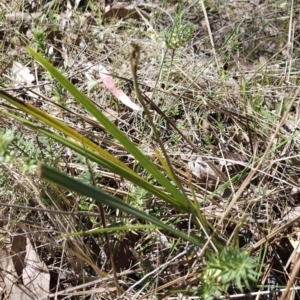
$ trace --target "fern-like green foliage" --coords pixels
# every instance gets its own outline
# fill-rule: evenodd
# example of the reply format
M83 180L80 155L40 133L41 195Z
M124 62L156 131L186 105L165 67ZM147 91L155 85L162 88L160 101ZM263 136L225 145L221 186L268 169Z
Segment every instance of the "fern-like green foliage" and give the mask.
M237 248L229 247L223 249L221 253L207 254L208 258L207 265L203 272L201 277L202 285L200 291L201 298L207 300L216 298L227 292L228 289L231 284L236 287L242 292L244 287L250 289L250 283L256 280L258 275L255 269L256 263L255 259L250 257L249 253L242 251Z

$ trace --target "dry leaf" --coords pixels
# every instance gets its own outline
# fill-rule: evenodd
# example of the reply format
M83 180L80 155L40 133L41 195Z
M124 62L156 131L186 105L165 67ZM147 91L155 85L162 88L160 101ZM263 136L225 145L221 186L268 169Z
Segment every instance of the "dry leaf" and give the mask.
M287 206L285 209L283 218L282 219L283 222L287 222L299 217L300 215L300 208L299 206L295 207L292 208L292 207Z
M265 56L259 56L259 61L261 65L262 65L266 64L267 60Z
M20 229L18 229L16 233L12 236L12 243L10 253L18 278L21 278L24 266L24 262L26 253L26 237L24 236L24 232Z
M112 5L108 5L105 9L105 11L103 17L104 19L111 18L116 18L114 17L121 18L132 18L137 19L140 17L138 13L133 5L126 5L125 3L119 2L120 3L115 3Z
M49 293L50 279L50 274L48 269L44 262L40 258L33 247L28 237L27 239L26 252L25 262L25 266L23 270L23 282L26 287L38 298L42 297L46 297Z
M31 72L29 68L16 61L13 62L13 66L12 68L15 75L15 79L18 83L27 84L25 85L30 84L35 81L35 77Z
M67 1L67 7L66 11L61 13L60 18L61 16L62 28L65 28L67 24L69 24L71 18L73 13L72 11L72 7L69 1Z
M5 243L2 247L0 251L0 275L3 279L4 283L3 291L5 292L6 296L5 300L16 300L14 299L23 300L30 300L34 299L34 296L29 289L26 288L22 283L21 279L18 275L16 269L16 265L19 272L22 273L23 266L20 264L22 264L25 253L23 253L26 246L26 237L24 241L24 238L22 230L18 230L18 234L14 235L12 239L12 244L8 238Z
M188 163L188 166L192 173L203 181L205 182L209 182L209 184L214 184L216 183L218 178L214 171L213 171L207 163L202 160L200 156L195 159L197 160L193 160Z
M20 12L13 12L15 13L11 13L5 14L5 16L6 20L10 21L14 21L18 20L23 21L27 21L29 20L38 18L42 16L43 14L43 12L30 13Z
M108 72L104 66L100 65L99 66L99 73L100 77L104 84L115 97L125 105L135 111L140 111L143 109L131 101L129 97L121 90L117 88L116 88L114 80L112 76L110 76Z
M159 242L160 242L162 249L169 249L173 246L172 245L168 240L168 238L164 235L160 233L158 233L157 237Z

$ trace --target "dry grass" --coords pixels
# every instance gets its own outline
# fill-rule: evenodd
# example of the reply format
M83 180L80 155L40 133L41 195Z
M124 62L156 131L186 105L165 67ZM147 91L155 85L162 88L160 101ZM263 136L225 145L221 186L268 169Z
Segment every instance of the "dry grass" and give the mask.
M0 23L1 49L0 56L1 88L59 118L115 155L150 181L154 180L57 84L30 57L23 47L24 41L44 55L97 104L160 168L159 163L152 149L156 145L151 127L143 113L135 113L116 100L101 82L90 88L99 78L90 70L93 65L103 64L115 78L118 87L137 102L132 83L129 57L131 40L137 42L142 48L138 77L142 92L154 105L149 107L175 171L188 195L196 198L206 216L220 232L228 245L235 243L252 251L252 256L258 258L261 275L248 299L280 299L280 294L263 295L263 290L298 286L298 238L300 164L299 149L299 61L300 6L297 2L269 1L204 1L204 6L195 1L183 1L183 21L194 25L195 32L177 49L167 49L166 37L176 17L178 5L175 1L154 1L144 5L130 5L126 3L115 12L115 18L104 12L106 5L91 1L81 1L78 7L63 1L40 1L38 6L32 6L26 1L6 1L0 4ZM103 234L61 238L61 236L102 226L98 206L93 200L48 185L38 179L33 170L38 160L59 168L72 176L97 185L168 223L194 234L195 230L187 215L181 215L171 207L138 189L134 189L128 182L52 141L26 129L19 124L1 114L2 149L1 176L1 239L4 251L19 236L27 236L50 272L50 291L53 299L115 299L120 292L116 290ZM124 299L182 299L179 295L194 296L201 285L198 278L206 262L202 257L181 255L188 246L173 237L145 230L111 234L110 239L119 280ZM136 224L136 220L106 206L107 227ZM35 78L31 83L16 76L13 65L16 61L28 67ZM300 299L296 291L288 291L281 299ZM6 145L8 138L2 135L11 129L15 138ZM23 19L14 17L11 12L24 12ZM22 240L19 252L26 251L26 243ZM232 295L239 293L234 286L228 291ZM43 15L36 18L29 15L40 11ZM6 103L2 100L0 110L8 109ZM3 298L8 288L3 284ZM176 125L180 132L173 129L171 122Z

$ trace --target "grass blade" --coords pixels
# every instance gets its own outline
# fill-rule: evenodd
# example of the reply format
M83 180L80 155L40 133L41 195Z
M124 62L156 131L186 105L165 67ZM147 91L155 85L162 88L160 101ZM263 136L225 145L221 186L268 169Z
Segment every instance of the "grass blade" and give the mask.
M90 100L87 96L76 88L67 78L63 76L59 70L58 70L45 59L31 48L28 45L26 48L35 59L58 81L79 103L105 127L108 132L122 144L127 151L131 153L148 172L153 175L153 176L173 197L176 203L176 207L182 211L189 212L189 206L187 202L186 196L181 193L169 180L166 176L159 171L156 167L118 128L115 124L110 121Z
M113 208L121 210L138 218L151 223L158 226L171 233L178 237L190 242L194 245L199 246L203 245L199 238L189 236L183 232L175 229L165 224L156 218L141 211L129 205L120 199L116 197L112 196L108 194L102 190L93 186L87 185L78 180L72 178L53 168L43 165L39 165L39 174L40 178L50 182L54 183L67 189L72 190L80 194L85 196L90 197L101 203L109 206Z

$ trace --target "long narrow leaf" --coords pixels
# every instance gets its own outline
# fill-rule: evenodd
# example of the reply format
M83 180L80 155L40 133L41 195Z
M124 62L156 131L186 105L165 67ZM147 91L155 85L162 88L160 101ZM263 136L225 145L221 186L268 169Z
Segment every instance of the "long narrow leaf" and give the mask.
M2 113L12 117L37 132L39 132L48 137L71 149L80 154L106 168L135 184L141 187L157 197L166 201L176 207L176 203L173 198L161 190L152 185L146 181L141 177L135 173L129 172L125 169L118 165L95 152L92 151L88 148L83 145L78 144L73 142L69 139L43 128L33 123L22 118L9 113L10 112L2 111Z
M92 198L101 203L135 216L139 219L147 221L162 228L178 237L190 242L194 245L198 246L202 246L204 244L199 239L188 235L181 231L175 229L165 224L156 218L141 211L131 206L120 199L116 197L112 196L108 194L102 190L93 186L87 185L78 180L72 178L53 168L43 165L39 165L39 174L41 178L47 181L54 183L67 189L72 190L82 195Z
M61 235L61 237L80 236L95 234L103 233L108 232L115 232L120 231L122 232L133 231L141 229L160 229L162 228L158 226L153 224L149 225L149 224L144 225L140 224L141 225L128 225L113 227L98 228L94 228L89 230L71 233L69 234L65 234Z
M27 49L30 53L65 89L91 114L105 127L107 131L123 145L139 162L149 173L153 175L160 184L164 186L167 190L174 198L177 203L176 207L179 207L181 211L189 212L190 207L187 203L187 197L181 193L156 167L123 133L119 130L117 126L113 123L94 105L90 99L81 92L65 77L52 65L45 59L31 48L27 45Z
M12 96L6 92L0 90L0 97L6 100L24 112L29 114L38 120L56 129L60 132L72 138L82 144L92 149L98 153L106 159L120 166L124 169L126 169L130 172L133 172L129 167L108 152L103 149L67 125L43 111L36 107L28 103L22 101L17 98Z

